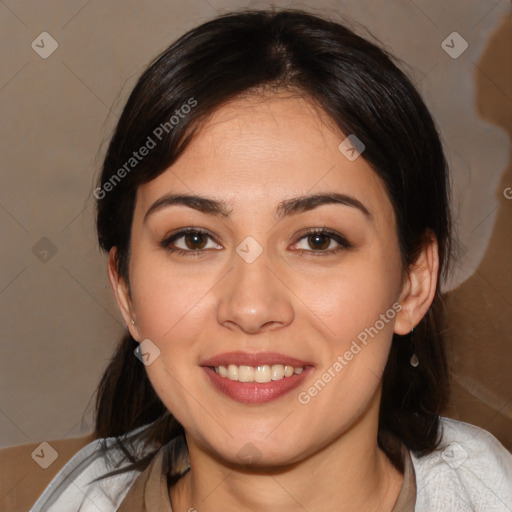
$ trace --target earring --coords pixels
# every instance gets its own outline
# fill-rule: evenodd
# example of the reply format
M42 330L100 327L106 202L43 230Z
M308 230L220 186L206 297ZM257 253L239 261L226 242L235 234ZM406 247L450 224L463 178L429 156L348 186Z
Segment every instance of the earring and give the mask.
M134 326L135 324L135 323L134 319L131 319L131 322Z
M419 365L419 360L415 353L414 352L412 356L410 359L410 365L415 368ZM413 339L413 335L414 327L411 331L411 342Z

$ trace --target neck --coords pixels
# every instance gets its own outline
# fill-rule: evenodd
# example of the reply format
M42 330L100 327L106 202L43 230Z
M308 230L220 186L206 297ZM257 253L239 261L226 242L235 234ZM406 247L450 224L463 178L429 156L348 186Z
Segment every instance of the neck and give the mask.
M220 510L245 510L251 512L268 512L276 510L283 512L305 510L309 512L391 511L400 491L403 476L392 464L378 446L376 423L364 418L326 446L296 463L284 466L249 469L221 462L204 451L191 439L187 438L192 469L169 491L174 511L197 510L201 512L212 512Z

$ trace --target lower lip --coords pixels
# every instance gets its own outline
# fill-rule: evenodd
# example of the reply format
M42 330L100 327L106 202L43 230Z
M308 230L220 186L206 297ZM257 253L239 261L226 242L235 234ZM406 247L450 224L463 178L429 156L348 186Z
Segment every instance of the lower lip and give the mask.
M213 385L221 392L225 395L239 402L251 404L260 404L275 400L283 396L299 386L310 372L313 370L313 367L306 367L301 374L295 374L290 377L285 377L279 380L271 381L267 383L245 382L234 381L224 377L222 377L209 367L203 367L203 368Z

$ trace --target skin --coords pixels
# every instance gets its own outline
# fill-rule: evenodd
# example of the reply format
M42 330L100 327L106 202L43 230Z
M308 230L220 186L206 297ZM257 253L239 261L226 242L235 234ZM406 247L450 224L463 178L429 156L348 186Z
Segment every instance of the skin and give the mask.
M401 265L394 211L381 180L361 156L351 163L337 148L345 137L313 103L286 92L242 97L217 110L176 163L157 178L138 189L134 214L130 268L130 291L115 267L115 247L109 255L109 276L124 318L135 340L149 339L160 349L160 356L145 369L160 399L185 428L192 468L169 492L173 509L270 511L329 511L392 510L404 479L376 444L382 375L394 333L407 334L424 316L434 297L438 268L436 239L427 242L416 263L406 273ZM301 387L274 401L259 405L238 403L216 391L198 364L213 355L237 350L249 352L275 351L312 362L315 368ZM403 309L306 405L300 404L296 394L309 388L347 349L360 332L370 326L397 301ZM323 192L348 194L362 202L371 214L371 220L355 207L339 204L326 204L276 220L276 208L281 201L298 196ZM144 219L146 212L160 197L171 192L204 196L225 202L230 217L215 216L176 204L157 210ZM207 229L213 235L199 256L169 252L159 244L173 232L191 226ZM327 250L301 237L309 228L327 228L343 235L353 246L333 253L321 253L341 246L327 238ZM264 250L254 262L248 263L236 253L236 247L250 235ZM262 456L253 466L243 465L236 454L250 441ZM183 237L173 244L188 249Z

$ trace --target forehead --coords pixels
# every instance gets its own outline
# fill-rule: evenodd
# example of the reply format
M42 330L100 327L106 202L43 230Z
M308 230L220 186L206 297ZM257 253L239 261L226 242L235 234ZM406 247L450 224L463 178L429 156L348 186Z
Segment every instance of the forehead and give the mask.
M202 126L179 159L167 170L155 179L139 188L137 206L145 210L164 193L202 194L217 198L232 205L243 202L246 208L271 206L284 199L302 194L329 191L352 194L389 212L390 204L382 182L370 165L361 156L352 162L337 148L346 137L320 107L310 100L291 93L256 94L234 100L218 109Z
M316 105L312 101L294 94L282 92L280 93L251 95L231 102L218 109L204 125L197 135L188 155L190 162L203 159L221 164L234 163L233 171L260 174L264 172L265 165L280 166L284 173L293 169L299 171L305 164L310 165L314 159L317 163L316 167L333 163L333 149L336 149L342 135L329 117Z

